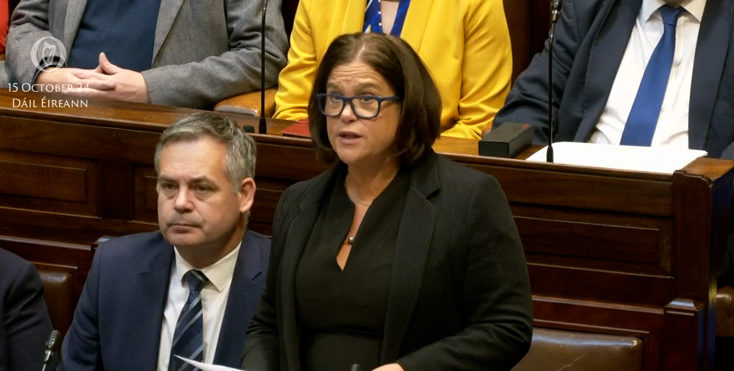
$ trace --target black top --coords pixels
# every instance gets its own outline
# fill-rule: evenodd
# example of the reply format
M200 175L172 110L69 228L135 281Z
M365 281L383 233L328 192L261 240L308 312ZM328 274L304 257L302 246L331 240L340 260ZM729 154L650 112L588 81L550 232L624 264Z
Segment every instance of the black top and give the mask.
M489 175L459 164L428 149L425 160L415 163L409 171L410 187L406 194L393 255L380 356L381 365L396 362L406 370L462 370L466 371L509 370L527 353L532 337L532 304L527 266L522 245L507 201L498 181ZM264 370L293 370L302 368L304 354L302 321L298 316L295 291L298 264L312 234L326 199L331 198L335 182L341 173L339 167L333 166L319 176L290 186L281 196L273 223L273 254L265 291L248 330L244 353L243 369ZM347 272L351 267L352 261L347 263Z
M354 206L349 199L344 188L345 171L341 172L332 189L330 198L324 203L299 262L296 274L295 290L298 320L302 324L301 361L303 371L348 371L352 364L359 364L361 370L369 370L379 366L393 254L410 178L405 172L400 172L373 202L362 221L343 271L337 263L336 257L349 229L354 213Z
M98 65L98 56L100 52L104 52L111 63L123 68L140 72L151 68L156 27L160 4L160 0L131 0L117 1L87 0L85 11L69 55L68 66L87 69L94 68Z

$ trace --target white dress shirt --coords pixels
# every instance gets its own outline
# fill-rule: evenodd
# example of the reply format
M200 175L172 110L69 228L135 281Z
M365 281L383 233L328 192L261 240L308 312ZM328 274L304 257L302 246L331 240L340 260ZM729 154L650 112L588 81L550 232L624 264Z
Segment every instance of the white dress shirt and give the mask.
M619 144L625 125L633 104L648 61L664 32L662 18L658 9L666 2L662 0L643 0L642 4L610 92L609 98L589 141L593 143ZM688 149L688 126L690 91L697 39L706 0L684 0L680 6L684 8L677 21L674 58L657 125L652 141L652 146L671 146L683 149Z
M203 341L204 349L203 362L211 364L214 358L225 311L233 274L240 248L239 244L233 251L215 263L200 270L209 280L202 289L200 294L202 306L203 332ZM170 276L167 300L165 306L159 346L158 361L158 371L167 371L170 355L172 341L177 321L181 311L188 298L189 290L182 277L185 273L194 268L182 258L177 249L174 247L175 257Z

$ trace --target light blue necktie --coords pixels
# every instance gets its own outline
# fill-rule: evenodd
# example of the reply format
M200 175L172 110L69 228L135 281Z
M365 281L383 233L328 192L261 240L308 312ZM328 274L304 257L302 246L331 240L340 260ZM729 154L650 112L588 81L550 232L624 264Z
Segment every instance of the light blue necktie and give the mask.
M178 355L190 359L199 361L203 361L203 330L202 309L200 292L204 285L208 280L206 276L201 272L197 270L190 270L184 274L183 278L189 288L189 295L187 301L182 309L175 328L171 351L171 356L169 360L169 371L190 370L199 370L193 366L188 364L173 355Z
M664 97L672 65L675 46L676 23L682 9L665 5L659 8L664 24L664 32L647 65L634 102L626 123L622 136L620 144L625 145L650 146L653 137Z

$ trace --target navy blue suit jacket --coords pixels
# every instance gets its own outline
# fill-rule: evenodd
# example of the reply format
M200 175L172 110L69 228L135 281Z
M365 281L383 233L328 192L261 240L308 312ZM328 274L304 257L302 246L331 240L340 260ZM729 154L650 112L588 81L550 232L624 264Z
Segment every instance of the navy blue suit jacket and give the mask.
M51 323L43 297L43 284L35 267L30 263L7 251L0 249L0 371L36 371L41 369L46 340L52 329Z
M558 23L553 58L553 82L554 108L557 119L556 141L587 141L592 133L606 103L620 63L641 5L641 0L567 0L563 2L562 15ZM734 0L707 0L697 42L691 88L689 114L689 148L706 150L710 156L734 159L734 35ZM545 50L534 57L529 67L516 80L504 106L497 115L494 122L498 126L505 122L531 123L536 127L536 143L546 143L548 122L547 115L548 46Z
M172 247L158 231L127 236L111 240L103 244L97 251L70 328L63 342L61 370L109 370L134 371L155 370L157 365L160 334L174 252ZM235 367L240 365L245 339L245 331L260 299L264 286L269 258L270 240L252 231L247 231L243 240L235 267L225 314L221 328L214 360L216 364Z

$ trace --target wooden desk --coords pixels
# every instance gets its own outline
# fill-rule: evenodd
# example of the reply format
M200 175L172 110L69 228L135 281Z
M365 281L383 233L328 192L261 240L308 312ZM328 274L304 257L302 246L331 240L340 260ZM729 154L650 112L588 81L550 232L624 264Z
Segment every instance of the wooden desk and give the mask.
M664 175L567 166L476 156L476 142L446 138L438 142L435 148L457 161L497 177L508 196L526 252L532 285L536 326L636 336L643 340L645 370L681 370L710 369L713 350L715 276L731 216L734 171L732 160L700 159L672 175ZM34 261L67 269L78 277L77 291L81 290L92 253L84 248L101 235L120 235L156 229L155 174L152 165L154 147L160 132L169 124L195 111L175 108L112 102L101 104L90 101L87 109L13 109L13 98L40 99L37 95L0 94L0 233L0 244ZM269 234L274 207L283 189L294 182L317 175L326 167L316 162L309 140L254 134L258 147L256 199L250 228ZM271 133L277 133L287 122L269 121ZM233 116L239 123L257 125L254 118Z

